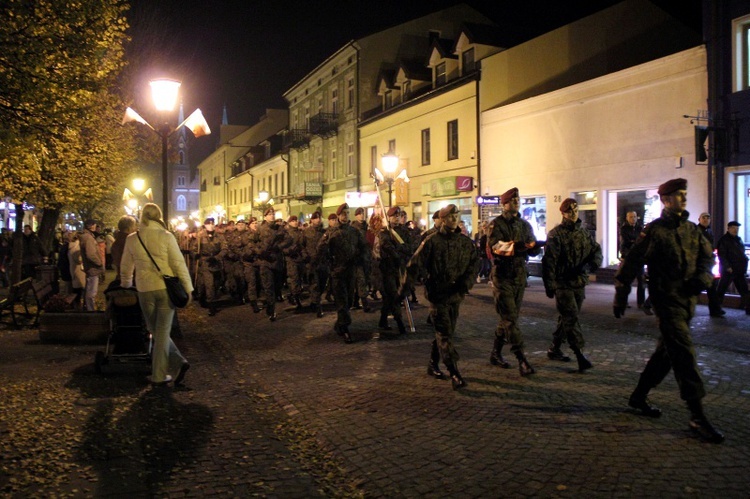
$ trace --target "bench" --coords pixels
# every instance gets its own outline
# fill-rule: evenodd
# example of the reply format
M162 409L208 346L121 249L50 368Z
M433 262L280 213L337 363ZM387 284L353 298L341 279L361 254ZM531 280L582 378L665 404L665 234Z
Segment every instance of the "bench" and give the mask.
M2 320L2 315L8 312L12 321L8 323L13 329L17 329L23 326L19 321L19 317L25 317L28 321L36 315L35 325L38 321L39 309L38 302L36 303L37 307L36 314L29 310L29 296L34 290L32 278L27 278L10 286L8 295L0 301L0 323L7 323ZM19 311L19 307L23 307L23 312ZM34 293L35 301L36 297Z

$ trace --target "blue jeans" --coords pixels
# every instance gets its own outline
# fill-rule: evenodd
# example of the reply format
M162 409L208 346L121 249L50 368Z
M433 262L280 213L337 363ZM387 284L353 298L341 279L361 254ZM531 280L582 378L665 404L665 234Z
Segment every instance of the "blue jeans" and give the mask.
M176 375L185 359L170 337L171 329L175 311L174 307L169 299L166 289L139 293L139 300L148 330L152 333L154 342L152 354L152 370L151 381L157 383L166 381L169 374Z
M100 275L86 277L85 294L85 306L87 311L96 311L96 306L95 299L98 292L98 288L100 280Z

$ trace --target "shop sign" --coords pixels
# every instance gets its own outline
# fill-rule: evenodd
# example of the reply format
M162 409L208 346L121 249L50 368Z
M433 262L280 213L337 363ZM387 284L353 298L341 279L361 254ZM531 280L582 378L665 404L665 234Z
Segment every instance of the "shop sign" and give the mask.
M500 196L492 196L487 195L483 196L476 196L476 205L500 205Z
M322 183L316 182L303 182L303 195L306 197L322 197L323 193L323 188Z
M465 176L455 176L456 182L456 191L461 192L473 191L473 177Z
M444 177L431 180L429 184L430 196L434 197L454 195L457 193L456 184L456 176L451 176L449 177Z
M367 192L345 192L345 202L351 207L367 207L376 206L378 203L378 196L377 192L373 191Z

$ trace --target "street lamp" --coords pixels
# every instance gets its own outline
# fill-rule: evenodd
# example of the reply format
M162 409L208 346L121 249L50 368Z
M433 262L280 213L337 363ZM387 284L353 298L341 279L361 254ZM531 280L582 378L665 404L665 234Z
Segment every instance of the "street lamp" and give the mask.
M381 163L384 174L377 168L375 168L375 173L376 179L379 184L385 182L388 186L388 195L389 207L393 206L392 195L392 188L393 184L397 179L401 179L408 183L410 179L407 174L406 169L401 170L396 176L395 174L399 165L400 159L391 148L387 153L383 154L381 158Z
M141 195L146 201L153 202L153 193L151 188L146 189L144 193L145 180L138 178L133 180L132 185L133 191L127 188L124 189L123 197L122 198L125 203L125 209L128 214L136 216L137 219L140 219L142 204L140 199Z
M268 192L264 190L258 192L258 197L255 201L256 203L256 207L260 212L262 217L264 215L266 210L274 204L274 200L270 196Z
M164 220L168 220L169 204L168 145L168 137L183 126L191 130L196 138L210 134L210 129L200 109L196 109L189 117L173 129L166 120L166 113L173 110L177 100L178 90L181 84L179 81L163 78L149 81L156 110L165 114L165 121L157 130L135 111L128 106L122 121L122 125L134 121L146 125L160 136L162 140L162 180L163 212Z

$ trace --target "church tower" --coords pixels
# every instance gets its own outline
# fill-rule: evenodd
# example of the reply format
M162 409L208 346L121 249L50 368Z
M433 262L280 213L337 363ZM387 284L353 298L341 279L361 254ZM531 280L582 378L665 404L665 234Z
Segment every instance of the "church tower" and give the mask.
M176 162L171 169L171 205L170 214L172 218L177 218L181 217L187 221L192 212L198 210L200 189L198 176L192 174L189 161L187 134L184 126L177 131L177 149L178 153ZM181 101L179 111L178 123L181 123L185 120L183 103Z

